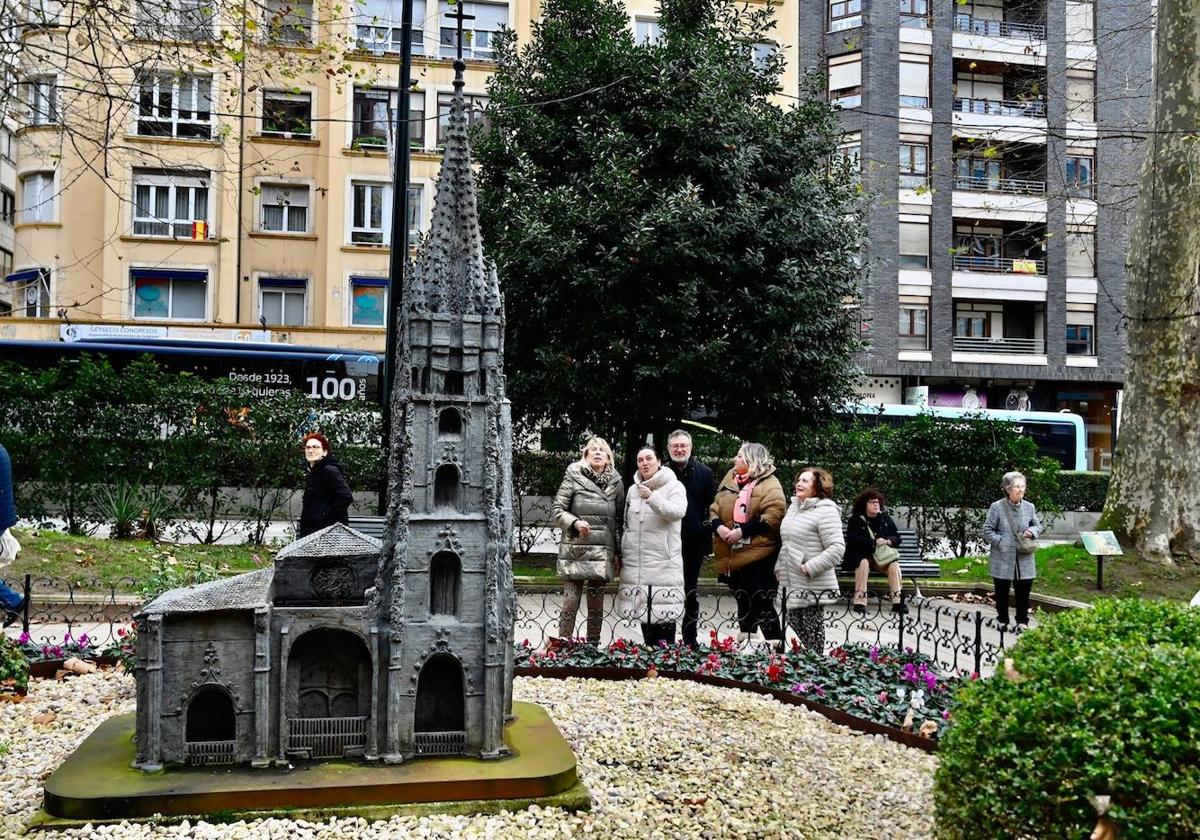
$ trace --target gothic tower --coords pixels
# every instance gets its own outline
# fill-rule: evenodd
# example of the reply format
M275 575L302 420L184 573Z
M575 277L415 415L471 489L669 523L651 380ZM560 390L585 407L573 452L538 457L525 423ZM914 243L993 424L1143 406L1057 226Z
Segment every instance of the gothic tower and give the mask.
M391 404L393 432L388 471L389 502L383 550L373 600L379 623L379 661L386 670L379 682L377 725L382 758L393 763L418 755L463 754L496 757L506 754L502 728L511 710L514 597L510 556L511 512L511 428L503 374L504 309L494 264L483 255L468 141L461 60L457 62L454 94L430 233L407 274L398 312L398 355Z

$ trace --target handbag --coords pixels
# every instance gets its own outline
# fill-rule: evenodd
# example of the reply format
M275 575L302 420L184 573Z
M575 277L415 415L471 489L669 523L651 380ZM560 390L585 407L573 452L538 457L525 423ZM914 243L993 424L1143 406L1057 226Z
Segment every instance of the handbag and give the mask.
M877 567L881 569L885 568L892 563L898 560L900 555L898 549L889 544L876 544L873 554L873 558ZM862 517L871 539L874 542L876 538L865 516Z
M1035 554L1037 547L1036 539L1025 537L1023 531L1019 529L1013 515L1011 505L1004 503L1004 507L1011 527L1014 535L1017 553L1026 555Z

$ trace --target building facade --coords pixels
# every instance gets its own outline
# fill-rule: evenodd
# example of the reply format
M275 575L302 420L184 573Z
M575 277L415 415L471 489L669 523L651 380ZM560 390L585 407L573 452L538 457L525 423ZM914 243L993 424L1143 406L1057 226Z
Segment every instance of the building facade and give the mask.
M17 133L14 264L4 275L13 295L35 294L39 302L0 327L0 337L57 340L65 322L96 323L168 327L174 336L238 338L266 328L272 340L382 352L391 224L390 118L396 108L401 45L401 0L361 0L357 5L273 0L136 0L125 13L45 0L16 29L20 42L22 128ZM414 87L411 100L410 243L428 227L449 109L457 34L449 3L414 0ZM497 30L506 26L526 40L542 6L538 0L458 3L469 18L464 43L466 98L473 122L481 119ZM660 37L655 0L629 3L629 28L639 40ZM777 14L779 45L795 44L795 14L786 3ZM794 56L789 54L785 92L798 88ZM73 49L75 41L93 43L99 58Z
M1121 318L1125 289L1124 263L1148 118L1151 76L1152 10L1150 2L1050 0L970 0L965 3L933 3L928 0L803 0L799 14L803 66L827 71L830 99L843 106L844 152L860 169L871 231L863 303L865 397L873 402L1073 411L1085 417L1089 466L1108 466L1126 353Z

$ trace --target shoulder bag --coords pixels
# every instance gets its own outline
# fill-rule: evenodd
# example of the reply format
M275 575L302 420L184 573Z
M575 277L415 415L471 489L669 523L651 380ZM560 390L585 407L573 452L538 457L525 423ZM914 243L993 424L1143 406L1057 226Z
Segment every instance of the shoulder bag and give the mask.
M1007 501L1003 501L1002 504L1006 512L1009 523L1012 529L1018 554L1030 555L1036 553L1037 545L1036 540L1024 536L1023 529L1019 529L1012 511L1012 507Z
M876 566L882 569L899 559L899 550L892 545L886 544L876 544L874 549L873 558ZM876 539L866 517L862 515L862 518L873 543Z

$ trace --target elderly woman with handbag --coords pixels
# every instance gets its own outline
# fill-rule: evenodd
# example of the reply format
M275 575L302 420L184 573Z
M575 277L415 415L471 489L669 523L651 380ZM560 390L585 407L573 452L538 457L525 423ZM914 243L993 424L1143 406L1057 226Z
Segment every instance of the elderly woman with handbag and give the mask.
M587 589L586 637L589 644L600 642L603 618L604 586L616 576L620 541L618 510L624 494L623 482L615 470L612 451L605 439L593 437L583 446L580 460L569 465L551 506L553 521L562 532L556 571L564 581L564 601L559 620L559 638L572 638L585 584Z
M879 490L869 487L862 491L854 501L846 533L846 551L842 566L842 571L855 574L853 609L856 614L866 614L868 575L873 572L887 575L893 612L903 614L908 612L901 599L902 579L898 549L901 543L901 536L895 522L885 511L886 499Z
M1001 629L1006 629L1009 622L1008 597L1010 582L1015 592L1017 629L1023 630L1028 628L1029 598L1036 573L1035 555L1037 538L1043 529L1033 504L1025 500L1026 478L1022 473L1014 471L1003 475L1002 484L1006 497L995 502L990 506L983 529L984 538L990 545L989 571L994 581L997 616Z

